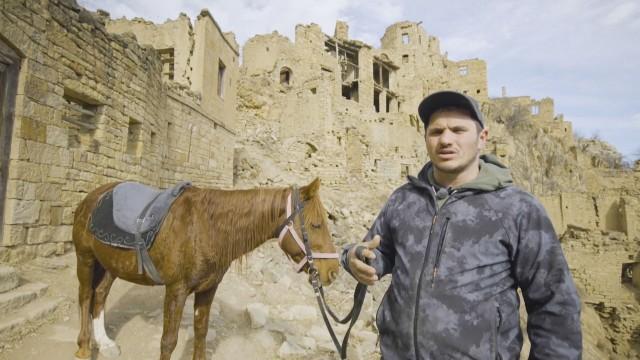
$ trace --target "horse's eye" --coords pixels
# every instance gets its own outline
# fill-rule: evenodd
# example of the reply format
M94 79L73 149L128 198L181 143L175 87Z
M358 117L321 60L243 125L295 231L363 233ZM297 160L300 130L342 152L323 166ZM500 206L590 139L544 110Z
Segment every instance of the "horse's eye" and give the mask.
M312 224L314 223L311 224L313 228L318 229L322 228L321 227L321 224Z

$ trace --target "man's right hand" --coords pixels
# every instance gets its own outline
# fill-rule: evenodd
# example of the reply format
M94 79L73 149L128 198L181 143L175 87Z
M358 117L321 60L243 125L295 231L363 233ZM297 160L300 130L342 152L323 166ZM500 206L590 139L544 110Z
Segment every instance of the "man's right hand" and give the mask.
M362 248L361 253L364 258L372 260L376 258L376 254L372 251L380 245L380 235L375 235L373 239L370 241L357 244L350 249L347 256L351 273L359 282L370 286L374 284L378 279L375 268L373 268L357 257L358 248Z

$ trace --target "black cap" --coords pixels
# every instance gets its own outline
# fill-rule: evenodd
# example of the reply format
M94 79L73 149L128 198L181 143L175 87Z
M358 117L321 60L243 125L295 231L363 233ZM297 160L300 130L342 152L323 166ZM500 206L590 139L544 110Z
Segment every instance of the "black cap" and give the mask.
M461 108L469 111L470 115L480 124L481 128L484 128L484 119L478 103L476 100L464 94L453 91L442 91L431 94L422 100L418 108L418 113L426 128L430 119L430 118L434 113L443 108L450 107Z

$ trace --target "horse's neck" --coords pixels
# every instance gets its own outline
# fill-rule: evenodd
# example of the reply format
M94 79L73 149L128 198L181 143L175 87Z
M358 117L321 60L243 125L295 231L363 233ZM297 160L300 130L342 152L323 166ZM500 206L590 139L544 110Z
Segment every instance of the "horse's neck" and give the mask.
M254 189L223 192L217 192L210 200L213 204L209 203L210 208L215 209L214 229L217 242L226 258L230 262L250 252L268 240L276 236L275 229L285 220L287 189Z

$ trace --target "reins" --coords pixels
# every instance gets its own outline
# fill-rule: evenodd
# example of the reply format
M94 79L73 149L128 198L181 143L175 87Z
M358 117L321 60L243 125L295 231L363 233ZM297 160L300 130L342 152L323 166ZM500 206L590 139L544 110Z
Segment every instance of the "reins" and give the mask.
M326 302L323 288L320 280L318 271L314 263L314 258L339 258L337 253L317 253L312 252L306 229L305 230L303 215L304 203L300 198L300 190L294 185L287 199L287 209L285 222L277 230L280 247L287 232L292 232L290 233L305 255L301 261L294 266L297 272L301 272L306 262L309 267L309 275L319 308L328 331L337 350L340 355L341 359L346 359L349 335L351 330L358 318L362 308L366 294L367 286L359 282L356 287L353 297L353 306L349 313L342 319L341 319L334 313ZM337 322L342 324L350 323L341 344L339 341L328 318L327 313ZM293 226L295 215L299 216L300 227L302 235L302 240L298 235Z

